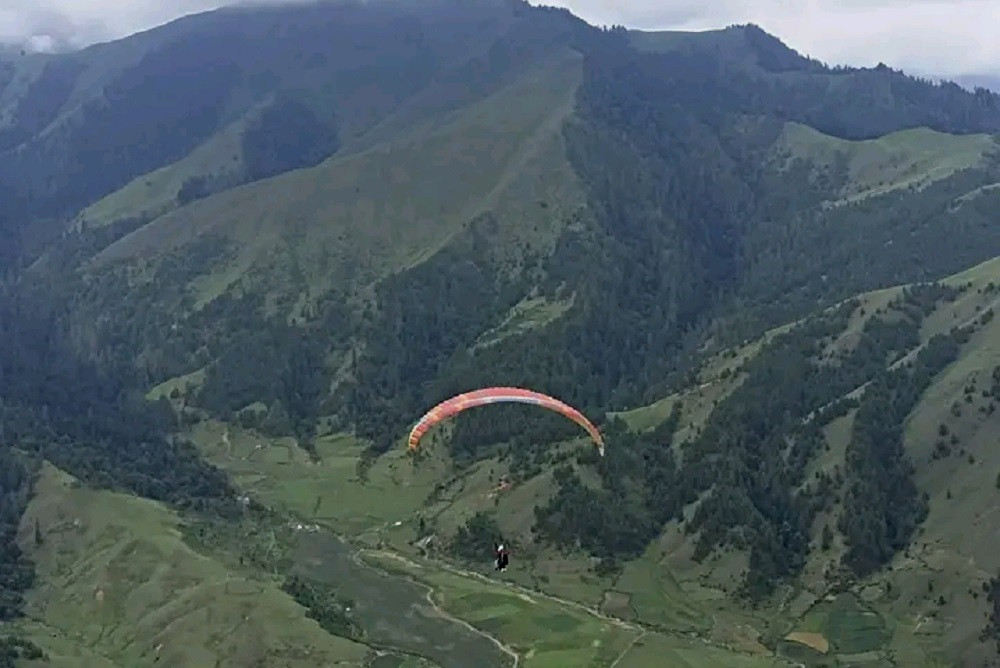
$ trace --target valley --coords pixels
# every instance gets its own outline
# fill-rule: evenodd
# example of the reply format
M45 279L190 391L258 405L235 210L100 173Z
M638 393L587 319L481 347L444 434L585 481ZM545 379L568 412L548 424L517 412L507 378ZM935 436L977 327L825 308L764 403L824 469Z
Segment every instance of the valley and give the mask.
M697 33L592 27L567 11L514 0L422 0L231 8L193 15L147 32L69 53L0 55L0 614L0 666L351 666L369 668L859 667L1000 665L1000 449L1000 323L1000 95L926 81L892 69L833 66L805 57L753 24ZM535 407L505 404L470 410L430 430L416 455L405 452L405 433L426 409L459 392L504 384L532 388L566 400L598 424L608 446L602 459L576 424ZM493 543L511 546L511 567L493 570Z

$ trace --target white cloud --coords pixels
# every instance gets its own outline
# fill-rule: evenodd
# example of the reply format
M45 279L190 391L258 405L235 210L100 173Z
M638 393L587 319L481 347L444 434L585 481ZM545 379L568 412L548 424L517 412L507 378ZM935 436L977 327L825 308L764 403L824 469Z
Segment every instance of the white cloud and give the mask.
M568 7L584 19L597 24L619 24L647 29L709 29L736 23L754 22L798 51L832 64L871 66L879 62L917 72L950 75L971 72L1000 72L1000 0L587 0L546 0L545 4Z
M212 9L228 3L224 0L2 0L0 7L0 41L18 41L48 39L77 46L117 38L162 24L182 15Z
M1000 0L531 0L535 2L567 7L583 18L595 24L617 24L646 29L709 29L736 23L755 22L797 50L832 64L873 65L880 61L915 72L953 74L968 72L1000 72ZM77 45L116 38L166 22L183 14L212 9L228 3L224 0L0 0L0 41L23 41L31 37L38 43L65 43Z

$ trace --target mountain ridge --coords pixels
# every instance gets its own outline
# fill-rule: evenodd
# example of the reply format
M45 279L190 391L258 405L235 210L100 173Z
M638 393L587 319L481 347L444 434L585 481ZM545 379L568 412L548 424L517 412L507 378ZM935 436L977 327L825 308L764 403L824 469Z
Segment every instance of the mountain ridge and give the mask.
M517 548L516 580L647 625L656 645L698 661L831 663L868 653L878 660L987 657L985 603L962 588L988 586L989 558L972 573L950 555L970 552L966 537L947 531L950 495L963 498L989 531L982 468L961 469L956 452L993 464L984 440L992 419L985 387L954 396L973 359L994 360L992 310L1000 234L994 215L1000 199L1000 96L917 80L889 68L833 68L801 56L752 24L699 34L650 33L590 27L566 11L501 1L485 5L441 0L425 6L342 4L208 14L72 55L31 58L0 83L0 150L11 159L0 174L3 271L0 326L9 343L0 353L0 432L12 474L3 489L5 528L29 509L33 476L45 460L87 486L146 496L171 506L190 530L184 542L232 571L284 583L266 599L290 615L285 593L326 631L376 651L385 645L408 668L453 660L365 609L354 622L337 583L360 555L335 559L331 531L418 562L378 561L379 578L404 578L449 595L448 614L491 632L530 666L556 660L564 640L581 662L650 656L634 636L591 645L600 632L558 605L537 622L592 629L577 636L513 631L508 613L483 621L492 595L519 609L508 591L433 565L474 560L500 532ZM611 445L606 460L576 450L578 432L560 418L505 406L464 414L427 439L428 450L410 464L400 442L414 417L453 392L499 384L529 386L558 396L598 419ZM31 553L45 558L45 528L22 526L3 591L11 619L36 592L25 579ZM937 618L938 649L914 634L912 650L886 634L914 614ZM921 591L935 557L943 603ZM180 76L181 68L224 63L211 79ZM699 654L678 639L688 632L710 641ZM860 596L874 586L905 592L907 598ZM825 637L814 651L786 635L797 633ZM921 531L938 536L945 549L922 544Z

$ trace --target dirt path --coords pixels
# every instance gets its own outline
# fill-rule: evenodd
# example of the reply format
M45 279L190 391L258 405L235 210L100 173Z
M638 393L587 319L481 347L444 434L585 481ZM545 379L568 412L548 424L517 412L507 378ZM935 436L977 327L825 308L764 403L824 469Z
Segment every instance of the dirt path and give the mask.
M501 651L512 659L512 668L518 668L521 658L517 651L504 643L498 638L476 627L469 622L453 615L446 610L434 600L435 590L433 586L421 581L409 574L395 574L391 575L402 577L416 586L426 590L425 598L428 604L438 616L458 625L475 634L487 639ZM393 558L418 568L424 567L403 557L391 552L376 550L361 549L353 552L351 559L360 567L378 571L378 567L364 561L362 557L365 552L374 553Z
M641 626L604 613L595 608L579 602L566 599L547 593L531 589L512 582L494 580L474 571L463 569L447 563L436 563L435 568L446 571L461 577L475 579L486 584L503 587L515 591L523 600L537 605L537 599L543 599L556 604L581 611L600 620L626 630L641 634L646 634L647 630ZM400 554L391 551L362 548L358 553L369 553L387 557L421 570L425 568L422 564Z
M647 632L643 632L635 637L623 650L609 666L608 668L615 668L641 639L643 639L647 634Z
M520 661L520 655L512 648L504 643L498 638L476 627L466 620L457 617L448 612L437 603L434 599L434 588L430 585L418 582L414 579L410 578L414 583L427 588L426 599L429 605L442 617L454 623L462 626L471 632L479 635L488 639L500 650L512 658L512 668L518 668Z
M480 573L461 568L447 563L435 562L433 566L435 570L446 571L459 577L475 579L486 584L511 590L525 601L535 604L541 599L583 612L606 623L635 634L627 646L607 668L615 668L628 654L641 639L652 634L666 636L695 638L705 645L715 647L739 654L746 653L725 643L719 644L700 634L689 632L648 627L606 614L595 608L582 603L528 588L512 582L494 580ZM480 635L488 638L502 651L515 659L513 668L518 668L521 657L511 648L498 639L445 611L433 599L434 587L409 574L392 573L428 590L427 600L442 616ZM382 570L377 565L364 562L363 558L364 553L385 557L422 571L429 567L399 553L384 549L360 548L354 552L352 558L357 563L373 570ZM713 627L719 622L712 614Z

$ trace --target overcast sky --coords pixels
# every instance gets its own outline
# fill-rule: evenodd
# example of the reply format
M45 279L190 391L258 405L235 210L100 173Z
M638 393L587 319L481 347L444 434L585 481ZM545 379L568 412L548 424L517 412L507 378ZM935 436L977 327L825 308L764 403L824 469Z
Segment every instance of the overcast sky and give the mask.
M707 29L734 23L755 22L799 51L832 64L873 65L880 61L918 73L953 75L965 73L1000 73L1000 0L545 0L543 4L564 6L591 23L650 29ZM31 37L39 48L52 38L79 45L116 38L158 25L183 14L228 4L226 0L0 0L0 41L21 41Z

